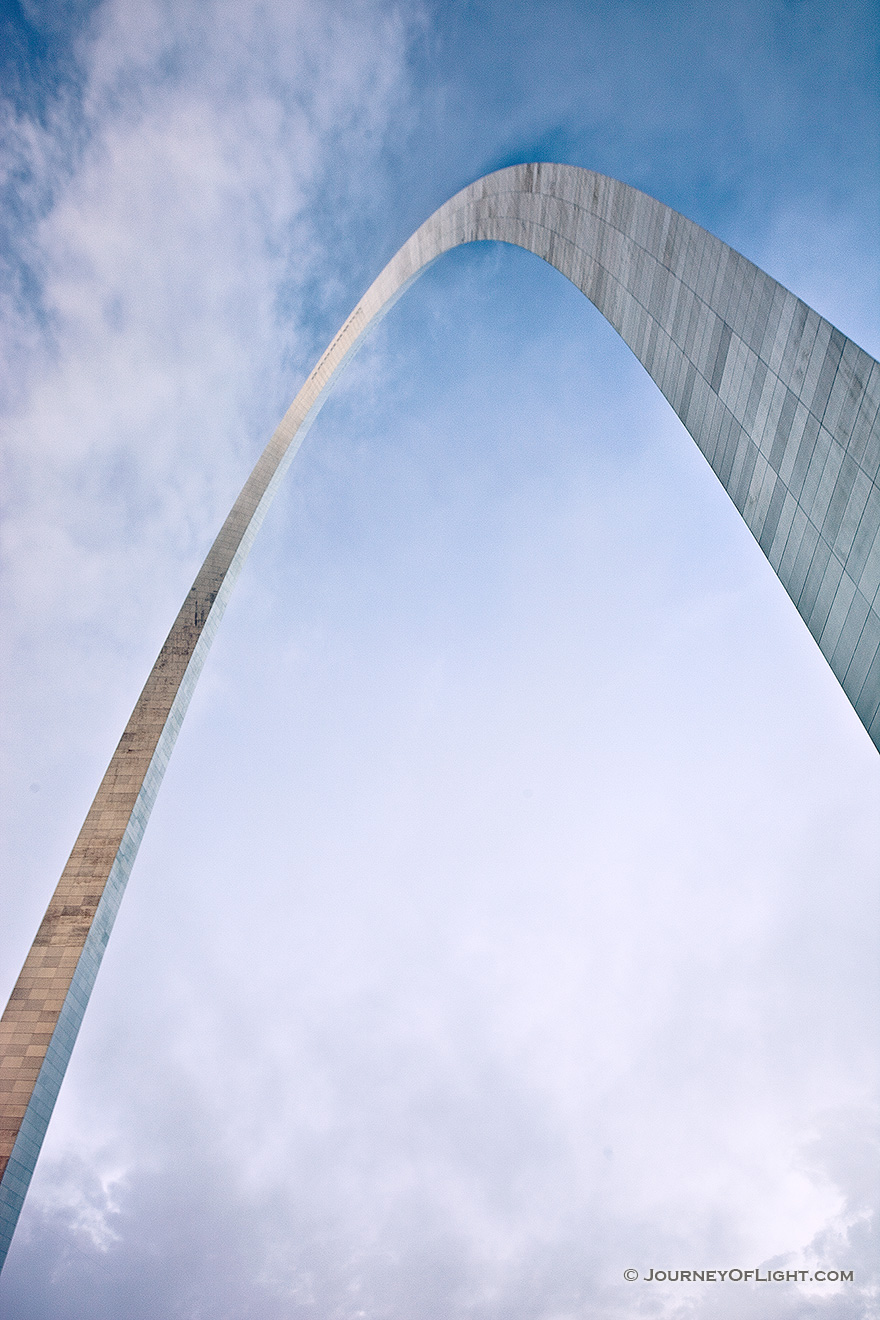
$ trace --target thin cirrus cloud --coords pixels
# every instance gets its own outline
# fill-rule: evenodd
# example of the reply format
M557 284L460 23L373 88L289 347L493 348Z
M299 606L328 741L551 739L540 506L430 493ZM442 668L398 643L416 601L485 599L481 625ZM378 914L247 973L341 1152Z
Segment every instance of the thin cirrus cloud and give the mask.
M50 138L60 136L48 105L49 133L31 120L12 121L11 134L26 158L31 190L41 203L22 234L17 263L40 294L7 322L11 360L22 362L15 342L27 344L26 401L13 409L5 531L14 552L6 587L26 647L29 623L51 617L68 639L79 636L86 668L96 626L112 647L137 634L145 613L160 629L235 488L253 441L273 425L287 390L286 363L304 360L303 327L276 306L285 281L303 281L315 257L306 201L314 199L316 162L327 157L336 132L336 111L350 119L356 108L371 125L402 94L393 76L400 59L403 26L387 20L379 58L367 55L354 27L328 15L324 68L286 70L300 94L284 101L256 83L255 72L279 63L271 32L297 51L314 25L307 9L281 5L262 33L258 21L249 25L257 49L242 54L235 30L242 17L236 5L205 12L198 23L171 8L120 6L98 10L88 54L81 122L69 135L75 166L62 171ZM318 85L340 88L335 104ZM35 313L43 335L34 344Z
M869 1315L871 1188L878 836L876 754L766 565L669 410L585 299L532 257L490 247L454 253L424 276L364 348L326 406L253 550L188 716L121 912L0 1288L5 1308L16 1315L503 1316ZM872 349L867 272L870 165L844 125L870 121L858 8L813 4L733 7L547 6L98 5L71 18L65 81L9 114L19 159L16 301L5 331L16 370L7 418L6 554L9 670L18 696L7 712L9 935L1 955L9 986L117 735L209 540L287 399L381 263L453 189L510 155L553 154L627 178L714 228ZM711 1292L624 1284L623 1269L765 1266L768 1261L855 1269L855 1288ZM833 74L855 69L842 110Z

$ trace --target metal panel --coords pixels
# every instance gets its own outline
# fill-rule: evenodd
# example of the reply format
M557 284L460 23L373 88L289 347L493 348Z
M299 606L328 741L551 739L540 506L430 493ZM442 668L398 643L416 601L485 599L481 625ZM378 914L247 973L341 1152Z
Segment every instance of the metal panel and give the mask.
M739 254L657 201L621 183L569 166L528 164L497 171L462 190L424 223L377 278L326 350L274 433L205 560L131 716L47 911L0 1026L0 1264L7 1249L110 931L183 716L232 587L275 491L335 377L361 342L417 274L445 251L464 243L494 238L529 249L558 267L608 316L670 400L738 507L799 608L876 745L880 747L880 619L870 607L880 591L879 366L826 321Z

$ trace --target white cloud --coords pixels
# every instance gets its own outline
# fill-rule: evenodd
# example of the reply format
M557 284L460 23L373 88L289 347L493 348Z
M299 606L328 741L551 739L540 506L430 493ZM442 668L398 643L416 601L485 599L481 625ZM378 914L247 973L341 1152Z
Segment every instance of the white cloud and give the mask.
M49 714L48 725L26 704L14 711L13 723L43 725L33 778L43 783L60 752L50 731L64 709L92 686L98 645L110 662L85 704L78 740L90 743L94 710L105 740L111 735L235 491L309 363L314 334L308 300L280 305L279 290L318 281L326 257L312 211L335 168L346 168L353 150L379 170L378 149L364 137L405 106L407 22L392 8L381 15L381 44L363 39L375 30L369 7L247 4L179 5L102 5L80 47L86 86L76 132L50 104L47 129L21 118L12 126L29 192L16 253L40 296L13 308L3 333L13 367L13 405L5 420L7 597L14 616L6 637L16 672L27 667L45 629L62 641L33 699Z

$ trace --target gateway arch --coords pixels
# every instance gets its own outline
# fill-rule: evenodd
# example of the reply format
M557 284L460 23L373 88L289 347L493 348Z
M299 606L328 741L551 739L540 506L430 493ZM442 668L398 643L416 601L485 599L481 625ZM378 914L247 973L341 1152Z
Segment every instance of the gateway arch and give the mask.
M329 345L276 430L237 499L184 602L123 733L34 941L0 1027L0 1265L5 1257L110 931L184 714L232 588L272 498L334 379L369 329L420 272L445 252L461 244L495 239L530 250L561 271L594 303L638 357L695 440L758 542L841 684L873 742L880 747L880 364L777 282L711 234L652 198L620 182L577 167L527 163L489 174L453 197L416 231L374 282Z

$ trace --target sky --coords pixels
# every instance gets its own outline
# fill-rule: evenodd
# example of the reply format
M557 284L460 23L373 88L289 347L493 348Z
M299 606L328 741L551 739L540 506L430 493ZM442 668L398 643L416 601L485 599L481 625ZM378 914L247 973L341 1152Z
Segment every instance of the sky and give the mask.
M356 1320L630 1320L868 1320L877 1303L880 759L797 613L694 444L633 356L578 290L532 255L491 243L450 252L415 283L355 357L324 407L259 534L201 678L131 878L0 1284L2 1320ZM737 248L878 357L878 9L864 0L530 0L104 0L4 1L2 12L3 707L0 992L6 999L119 734L212 538L281 414L362 292L412 231L454 192L492 168L549 159L598 170L655 195ZM656 1282L650 1270L852 1269L852 1283Z

